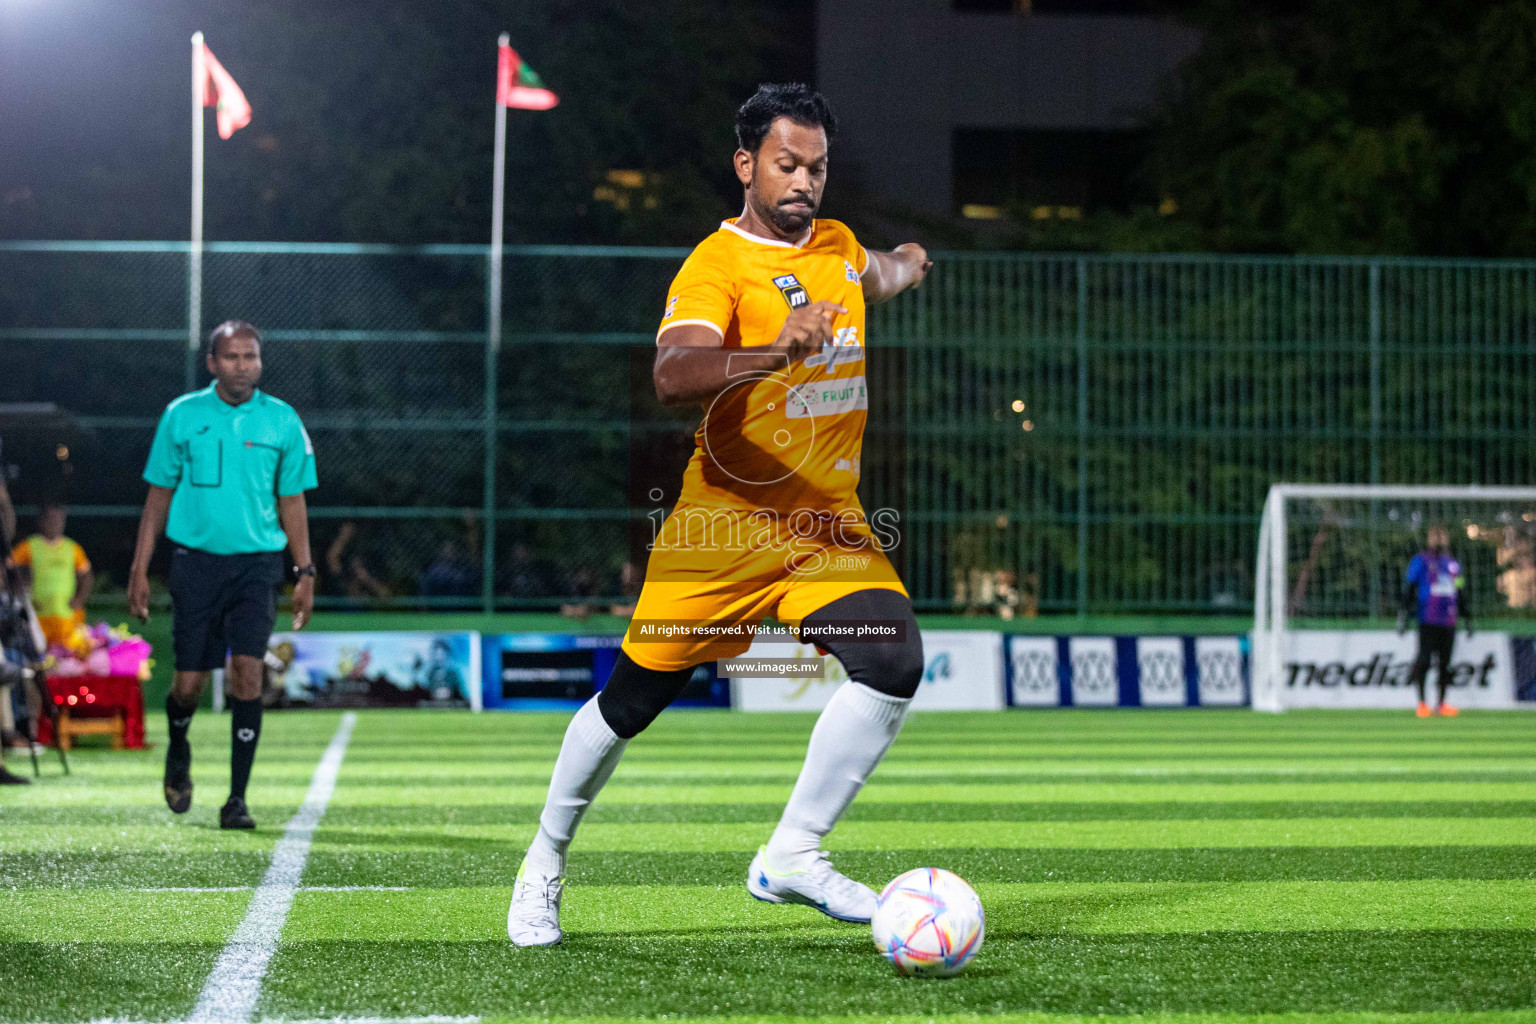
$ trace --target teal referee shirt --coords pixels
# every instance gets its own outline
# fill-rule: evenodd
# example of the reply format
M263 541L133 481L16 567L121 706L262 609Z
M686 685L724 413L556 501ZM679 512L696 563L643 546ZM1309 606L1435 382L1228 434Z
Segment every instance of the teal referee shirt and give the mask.
M220 555L280 551L287 546L277 512L277 496L294 496L318 486L313 447L297 413L287 403L256 390L248 401L236 407L222 400L211 385L170 402L159 422L143 477L149 484L174 490L165 534L174 543Z

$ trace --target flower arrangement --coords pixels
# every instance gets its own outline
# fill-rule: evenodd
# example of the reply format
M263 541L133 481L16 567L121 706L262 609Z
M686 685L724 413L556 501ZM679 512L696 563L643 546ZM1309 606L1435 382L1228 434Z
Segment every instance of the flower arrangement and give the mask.
M113 628L103 621L94 626L79 626L65 644L50 644L44 664L47 675L57 677L100 676L133 676L145 683L149 680L154 662L150 657L152 646L140 636L132 633L125 623Z

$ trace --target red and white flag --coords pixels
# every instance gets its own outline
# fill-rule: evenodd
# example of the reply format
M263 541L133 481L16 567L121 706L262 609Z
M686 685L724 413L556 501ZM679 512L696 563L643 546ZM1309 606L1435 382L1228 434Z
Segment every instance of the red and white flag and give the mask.
M547 110L557 105L559 100L555 93L544 87L542 80L521 58L508 43L500 43L498 52L497 102L506 107L518 109Z
M205 73L201 76L201 107L215 107L218 136L223 139L228 139L238 130L248 125L251 121L252 109L243 92L235 81L204 43L202 47L202 59Z

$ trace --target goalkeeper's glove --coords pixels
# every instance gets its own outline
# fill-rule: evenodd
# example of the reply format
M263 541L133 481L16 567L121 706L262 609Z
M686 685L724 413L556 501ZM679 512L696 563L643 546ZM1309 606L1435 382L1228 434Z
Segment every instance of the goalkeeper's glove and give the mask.
M1397 617L1397 632L1399 636L1404 635L1408 629L1407 612L1400 610Z

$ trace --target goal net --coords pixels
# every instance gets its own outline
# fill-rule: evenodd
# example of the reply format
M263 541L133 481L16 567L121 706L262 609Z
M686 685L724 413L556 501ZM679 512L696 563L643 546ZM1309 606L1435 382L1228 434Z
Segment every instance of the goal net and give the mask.
M1417 648L1411 614L1407 636L1397 634L1396 617L1410 560L1425 548L1428 529L1443 524L1450 536L1449 551L1465 572L1461 604L1472 611L1478 631L1471 639L1458 634L1449 669L1455 697L1465 706L1512 707L1519 684L1516 661L1530 661L1502 628L1536 616L1536 488L1456 486L1312 485L1272 485L1263 508L1255 569L1255 617L1251 651L1252 697L1254 709L1276 711L1291 707L1411 707L1416 698L1408 673ZM1430 686L1439 681L1431 669Z

